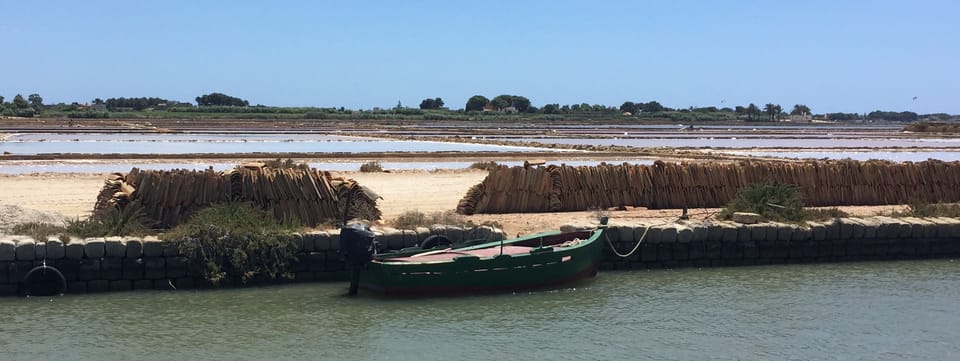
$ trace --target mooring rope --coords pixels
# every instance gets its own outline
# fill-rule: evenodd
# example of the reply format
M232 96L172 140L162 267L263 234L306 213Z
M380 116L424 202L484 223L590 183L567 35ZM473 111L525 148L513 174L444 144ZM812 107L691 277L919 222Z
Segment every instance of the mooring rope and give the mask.
M633 255L639 248L641 244L645 238L650 228L657 226L664 225L671 223L672 222L665 222L659 224L647 226L641 236L637 241L635 245L631 251L626 254L621 254L612 243L609 238L606 231L603 234L611 250L618 256L622 258L627 258Z

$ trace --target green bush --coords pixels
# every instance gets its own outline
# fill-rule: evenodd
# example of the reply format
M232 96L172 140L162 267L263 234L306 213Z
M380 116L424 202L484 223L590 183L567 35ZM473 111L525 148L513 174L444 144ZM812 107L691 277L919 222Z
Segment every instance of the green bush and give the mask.
M23 223L12 226L8 231L13 234L24 235L29 236L38 241L46 241L50 236L59 235L64 233L64 227L45 223L30 222L28 223Z
M372 161L362 164L360 167L360 172L368 173L369 171L370 173L377 172L383 172L384 170L381 164L377 161Z
M180 253L186 256L191 273L202 276L213 285L218 285L229 276L239 277L242 282L246 283L254 279L291 279L293 275L293 266L297 260L295 256L298 248L295 239L289 234L300 226L294 222L278 223L271 214L246 203L231 203L209 207L198 212L186 222L161 235L162 239L179 242Z
M734 212L746 212L760 214L765 220L798 222L805 220L806 215L803 206L802 196L795 185L766 182L757 184L751 184L739 190L736 197L717 216L722 219L730 219Z
M439 211L428 215L418 210L412 210L401 213L397 218L393 219L390 223L393 227L400 229L413 229L417 227L428 227L435 224L454 225L461 225L466 223L463 216L451 211Z
M480 161L472 164L468 167L471 169L487 170L487 171L495 169L499 167L498 163L494 161Z
M951 203L950 204L942 203L930 203L922 201L915 201L908 205L907 211L899 212L893 212L890 216L899 217L948 217L953 218L960 217L960 205Z
M141 236L151 234L149 222L142 207L138 203L134 202L121 209L114 208L99 210L86 219L80 219L68 220L63 233L83 238L94 237L121 236Z

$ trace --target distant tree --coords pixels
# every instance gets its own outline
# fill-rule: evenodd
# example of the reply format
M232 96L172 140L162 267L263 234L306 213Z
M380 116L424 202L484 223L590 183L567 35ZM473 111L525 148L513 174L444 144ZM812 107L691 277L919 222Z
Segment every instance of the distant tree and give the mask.
M565 105L560 109L565 111L566 113L568 109L571 112L576 112L580 111L580 104L574 104L570 105Z
M93 104L97 105L101 105L104 104L104 100L103 100L100 98L96 98L93 100Z
M430 98L427 98L422 100L419 106L420 109L435 109L434 102L434 100Z
M5 98L2 96L0 96L0 105L1 107L4 103Z
M780 113L777 109L778 106L774 104L770 103L768 103L767 105L766 103L764 110L767 115L769 119L769 121L774 122L776 115Z
M794 105L793 109L790 113L790 115L808 115L812 114L810 108L803 104L797 104L795 105Z
M98 98L94 100L94 104L104 104L108 110L127 109L131 109L136 111L140 111L163 104L172 105L180 105L180 102L154 97L124 98L109 98L105 101L103 101ZM102 103L96 103L99 99Z
M735 114L740 115L746 115L748 114L747 109L746 107L740 106L735 106L734 111Z
M439 97L433 99L427 98L422 101L419 106L420 109L437 109L441 108L444 104L443 100Z
M881 111L877 110L879 111L874 111L867 114L866 118L872 120L881 120L901 122L912 122L918 120L919 116L917 113L907 111L901 112Z
M37 93L36 93L28 95L28 100L32 108L38 113L42 112L43 108L43 100L41 96Z
M748 121L754 121L755 117L759 116L760 112L760 111L759 107L752 103L750 103L747 107L746 109L748 117Z
M215 92L208 94L199 96L195 98L196 101L199 106L230 106L245 107L249 106L249 101L227 95L222 93Z
M826 116L827 119L835 121L848 121L860 119L860 115L856 113L844 113L827 113Z
M489 99L481 95L476 95L469 98L465 106L465 111L482 111L487 104L491 102Z
M17 94L14 98L12 102L14 109L25 109L30 107L30 103L20 94Z
M544 114L554 114L558 113L560 109L558 104L546 104L541 108L541 112Z
M665 111L665 109L661 104L656 101L651 101L646 103L645 103L640 106L641 110L646 113L650 113L659 112Z
M490 101L494 108L498 110L502 110L512 105L511 104L512 96L508 95L498 95Z
M619 109L621 113L624 113L637 114L640 108L639 107L636 103L629 101L625 101L620 107Z

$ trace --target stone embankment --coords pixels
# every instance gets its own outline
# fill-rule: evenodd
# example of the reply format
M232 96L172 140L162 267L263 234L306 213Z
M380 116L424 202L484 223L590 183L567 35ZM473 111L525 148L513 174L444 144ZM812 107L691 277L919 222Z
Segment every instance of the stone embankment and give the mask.
M863 218L845 218L832 221L789 224L770 222L751 224L721 221L683 221L655 224L611 224L602 241L616 247L616 253L608 245L604 246L602 268L620 270L695 267L715 267L775 264L942 258L960 257L960 219L936 217L922 218L895 218L878 216ZM0 236L0 295L15 295L22 290L24 276L32 269L45 263L60 270L66 280L67 293L118 291L142 289L187 289L205 286L205 281L190 274L187 259L180 254L178 244L147 237L70 239L67 243L56 238L41 242L22 236ZM290 234L299 249L294 282L337 281L347 279L345 264L339 254L339 230ZM479 239L498 240L505 236L499 230L483 227L469 229L447 226L409 230L382 229L377 239L383 249L392 250L417 245L431 235L440 234L454 241ZM239 275L228 275L227 286L240 285ZM277 282L254 279L254 283ZM617 254L632 253L625 258Z
M617 253L624 254L636 248L636 252L625 258L618 256L609 247L605 247L603 269L638 269L758 265L773 264L943 258L960 257L960 219L935 217L925 218L895 218L878 216L863 218L844 218L826 222L808 222L804 224L788 224L772 222L752 224L718 221L680 221L668 224L640 225L613 225L607 234L610 243L617 248Z
M24 277L33 269L44 264L54 267L62 273L66 282L66 293L78 293L153 289L166 290L205 287L207 281L190 274L187 259L181 255L177 242L161 241L155 237L117 237L61 240L54 238L39 242L27 236L1 235L0 240L0 296L22 294ZM293 281L302 282L342 280L347 278L344 262L339 254L339 230L289 234L299 250ZM501 231L486 226L468 229L440 225L429 228L421 227L413 230L381 229L377 238L382 249L394 250L417 245L431 235L443 235L455 242L470 239L500 240L504 237ZM227 274L226 286L236 286L241 284L239 275ZM254 279L254 283L278 282Z

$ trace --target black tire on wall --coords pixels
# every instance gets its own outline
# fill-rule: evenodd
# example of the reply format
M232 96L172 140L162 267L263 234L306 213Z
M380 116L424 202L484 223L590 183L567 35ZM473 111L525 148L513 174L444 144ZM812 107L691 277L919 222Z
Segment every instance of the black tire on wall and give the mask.
M62 295L66 290L66 279L59 270L51 266L43 265L35 267L26 273L20 285L20 292L26 296L53 296Z

